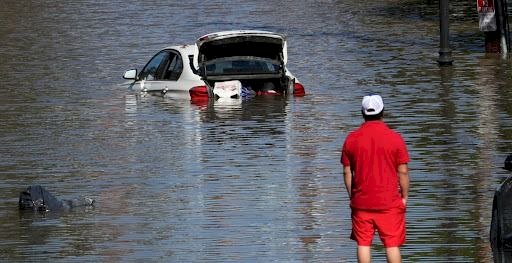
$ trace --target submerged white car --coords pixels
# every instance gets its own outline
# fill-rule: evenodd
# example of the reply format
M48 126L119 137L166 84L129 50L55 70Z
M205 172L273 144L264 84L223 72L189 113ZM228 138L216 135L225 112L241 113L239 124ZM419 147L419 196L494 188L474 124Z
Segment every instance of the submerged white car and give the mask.
M179 96L188 95L192 100L217 97L237 97L251 95L290 95L301 96L305 95L304 86L286 69L287 57L287 45L285 35L264 31L246 30L244 31L227 31L209 34L199 38L194 45L170 46L158 52L144 67L139 73L136 69L129 70L124 73L123 78L134 81L129 86L134 90L145 92L155 92L170 96Z

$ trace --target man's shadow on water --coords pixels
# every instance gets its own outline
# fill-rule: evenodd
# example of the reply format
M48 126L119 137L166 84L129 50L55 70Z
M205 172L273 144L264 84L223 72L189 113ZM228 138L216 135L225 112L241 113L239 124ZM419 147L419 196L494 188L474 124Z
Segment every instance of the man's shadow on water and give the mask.
M512 262L512 183L512 176L508 176L505 180L496 190L494 196L493 201L492 218L490 230L490 237L491 247L493 252L494 262ZM504 169L512 172L512 154L510 154L505 161Z

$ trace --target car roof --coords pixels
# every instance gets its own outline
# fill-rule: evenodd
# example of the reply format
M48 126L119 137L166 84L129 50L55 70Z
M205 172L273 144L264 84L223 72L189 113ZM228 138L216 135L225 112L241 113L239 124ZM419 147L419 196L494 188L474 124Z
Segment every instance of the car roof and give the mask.
M178 51L184 55L193 55L197 54L197 46L193 44L190 44L186 45L180 45L168 46L163 49L173 49Z

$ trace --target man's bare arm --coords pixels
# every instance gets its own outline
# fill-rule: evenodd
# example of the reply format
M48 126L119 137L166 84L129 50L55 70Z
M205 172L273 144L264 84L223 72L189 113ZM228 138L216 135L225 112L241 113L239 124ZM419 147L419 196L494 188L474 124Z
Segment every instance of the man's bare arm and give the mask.
M404 203L404 205L406 205L408 198L408 194L410 181L409 176L408 165L406 164L402 164L400 165L399 165L397 170L399 178L399 181L402 199Z
M351 198L352 179L352 171L350 166L345 166L343 167L344 181L348 194L349 198Z

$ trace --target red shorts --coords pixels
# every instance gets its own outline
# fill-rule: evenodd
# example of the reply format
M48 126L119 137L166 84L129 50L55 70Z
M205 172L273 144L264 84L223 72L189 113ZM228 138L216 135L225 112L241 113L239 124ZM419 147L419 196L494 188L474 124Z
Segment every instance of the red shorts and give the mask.
M385 247L397 247L403 245L405 241L406 232L405 207L402 202L400 206L386 210L378 211L380 210L364 210L352 208L352 228L351 239L355 240L359 246L371 246L375 231L376 229L378 231L380 238Z

